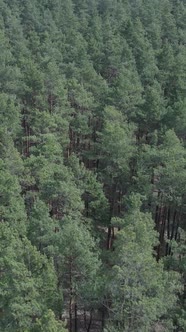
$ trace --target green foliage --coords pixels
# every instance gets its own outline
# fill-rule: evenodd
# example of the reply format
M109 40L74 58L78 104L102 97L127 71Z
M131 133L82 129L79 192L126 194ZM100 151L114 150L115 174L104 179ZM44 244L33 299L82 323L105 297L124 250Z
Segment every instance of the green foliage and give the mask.
M133 134L134 130L134 126L128 124L122 114L113 107L105 108L105 118L104 125L102 131L99 135L100 139L100 159L103 164L105 174L111 175L116 177L123 173L128 175L130 159L135 151L134 137Z
M59 321L56 321L54 314L51 310L47 310L49 311L44 315L43 315L42 319L37 319L35 326L36 325L32 331L33 332L63 332L67 331L65 328L63 323Z
M118 331L151 331L155 322L159 320L161 316L166 314L168 309L173 308L176 299L175 292L180 289L179 277L176 273L164 271L163 262L157 262L153 254L153 247L157 241L157 235L153 229L153 222L150 215L140 212L139 207L139 198L132 195L131 199L132 203L130 211L124 220L118 220L121 228L117 235L113 257L113 264L109 288L112 298L112 305L110 309L110 324L116 326ZM112 222L117 225L117 219Z
M98 256L98 251L96 248L96 244L86 226L81 224L76 220L67 220L62 229L61 233L59 233L59 243L60 259L57 264L60 264L62 273L60 278L64 289L68 289L68 297L70 301L74 301L81 305L84 304L86 308L86 306L91 306L91 302L95 301L98 284L97 286L97 274L99 270L100 264Z
M64 332L67 317L67 329L76 332L84 327L87 332L91 330L125 331L161 331L185 330L185 303L180 282L185 285L185 224L186 202L185 196L186 170L185 142L186 114L185 84L186 80L186 8L184 0L40 0L0 0L0 207L0 330L7 332Z
M6 331L21 331L30 330L35 323L35 319L41 317L48 306L50 309L53 294L55 293L56 285L56 277L52 262L38 252L31 244L25 236L21 236L10 226L5 223L1 223L0 232L1 241L0 242L1 272L1 289L0 293L1 317L1 330Z

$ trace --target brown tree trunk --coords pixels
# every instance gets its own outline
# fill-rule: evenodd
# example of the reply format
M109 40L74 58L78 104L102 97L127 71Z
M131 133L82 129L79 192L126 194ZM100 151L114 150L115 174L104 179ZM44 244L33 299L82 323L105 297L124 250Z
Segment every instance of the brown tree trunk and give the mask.
M90 330L92 322L92 308L90 312L90 316L89 323L87 328L87 332L90 332Z
M75 319L74 324L74 331L77 332L78 331L78 327L77 322L78 324L77 313L77 303L75 303L74 308Z
M105 311L104 306L101 311L101 323L102 331L104 331L105 323Z
M170 238L170 221L171 211L169 206L167 216L167 237L169 241ZM169 251L169 243L167 243L166 246L166 257L168 255Z
M69 306L69 332L72 332L72 316L73 308L72 310L73 298L73 293L72 278L72 261L70 258L70 277L69 275L70 281L70 291Z
M109 250L111 245L111 226L109 226L108 229L107 242L107 250Z

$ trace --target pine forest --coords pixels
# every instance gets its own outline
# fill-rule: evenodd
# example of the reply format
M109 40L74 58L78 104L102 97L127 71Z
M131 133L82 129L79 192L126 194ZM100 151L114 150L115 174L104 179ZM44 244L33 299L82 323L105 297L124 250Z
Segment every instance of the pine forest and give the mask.
M186 0L0 0L0 332L186 332Z

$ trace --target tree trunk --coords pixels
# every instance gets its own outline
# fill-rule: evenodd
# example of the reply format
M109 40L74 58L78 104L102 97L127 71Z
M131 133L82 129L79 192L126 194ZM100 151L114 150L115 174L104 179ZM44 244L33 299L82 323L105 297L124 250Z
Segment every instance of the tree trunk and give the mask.
M92 322L92 308L90 312L90 316L89 323L87 328L87 332L90 332L90 330Z
M169 206L167 216L167 237L169 241L170 238L170 219L171 211ZM167 243L166 246L166 255L168 255L169 251L169 243Z
M70 280L70 292L69 307L69 332L72 332L72 313L73 309L72 308L73 298L73 294L72 279L72 261L70 258L70 272L69 270L70 278L69 276Z
M75 322L74 323L74 331L77 332L78 331L77 318L77 303L75 303L74 306Z

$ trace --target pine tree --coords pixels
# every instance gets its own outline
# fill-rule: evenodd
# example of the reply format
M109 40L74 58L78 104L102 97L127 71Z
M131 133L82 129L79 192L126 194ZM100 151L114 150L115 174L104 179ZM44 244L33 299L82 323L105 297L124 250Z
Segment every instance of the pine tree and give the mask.
M175 290L179 288L178 275L166 272L164 269L162 262L157 263L153 254L153 247L157 240L155 231L153 229L153 223L150 215L140 212L140 201L138 196L133 195L130 199L131 208L125 219L113 219L113 224L120 227L114 247L113 258L113 265L109 285L109 290L111 294L112 302L110 309L108 331L113 331L112 326L118 331L149 331L153 330L154 324L162 315L166 315L167 312L176 300L175 294Z

